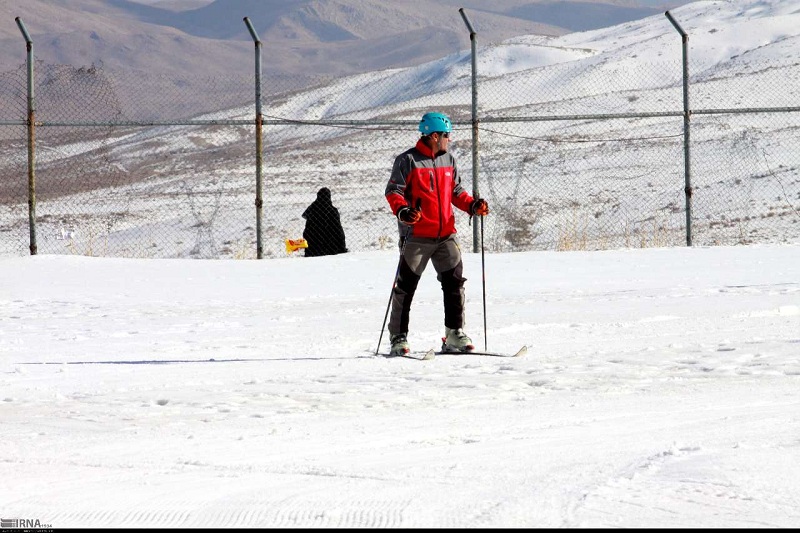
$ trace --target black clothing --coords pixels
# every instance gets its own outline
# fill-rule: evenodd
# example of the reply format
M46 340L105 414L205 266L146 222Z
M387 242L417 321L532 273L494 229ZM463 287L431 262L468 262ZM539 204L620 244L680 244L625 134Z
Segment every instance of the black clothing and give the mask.
M411 236L407 240L400 261L396 283L392 295L392 311L388 328L391 335L408 332L411 304L422 274L428 263L432 263L437 273L437 278L441 284L444 302L445 326L452 329L464 328L465 301L463 267L460 250L454 233L446 237L438 239Z
M348 252L345 242L345 235L341 223L338 209L333 206L331 200L331 191L324 187L318 191L316 200L306 209L302 215L306 220L306 225L303 233L303 237L309 245L305 250L305 257L339 254Z

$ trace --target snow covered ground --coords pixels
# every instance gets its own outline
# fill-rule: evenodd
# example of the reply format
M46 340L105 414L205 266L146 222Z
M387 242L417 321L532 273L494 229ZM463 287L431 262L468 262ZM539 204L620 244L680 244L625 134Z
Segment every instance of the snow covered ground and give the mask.
M508 352L528 344L527 356L511 359L449 354L427 362L374 357L397 259L396 251L358 252L335 257L237 261L116 259L52 255L0 258L0 516L60 527L786 527L800 526L800 243L734 247L660 248L589 252L533 252L485 255L488 348ZM441 295L432 268L424 274L412 313L411 342L416 349L435 347L443 329ZM479 347L484 346L480 254L465 253L468 330Z

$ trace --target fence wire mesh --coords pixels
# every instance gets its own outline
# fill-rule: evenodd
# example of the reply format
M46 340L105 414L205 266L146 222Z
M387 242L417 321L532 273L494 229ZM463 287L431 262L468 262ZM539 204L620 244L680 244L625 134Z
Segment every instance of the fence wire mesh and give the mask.
M144 72L111 72L98 65L80 67L36 63L36 233L39 253L140 257L253 258L257 257L254 74L172 79ZM650 62L624 61L609 65L604 57L585 52L587 60L538 65L516 64L511 52L504 61L485 51L490 60L479 60L478 192L490 202L491 215L485 219L485 250L497 252L685 245L687 232L681 63L673 52ZM263 256L287 257L286 240L302 238L306 221L301 216L323 186L330 189L351 251L396 249L399 230L383 195L394 157L416 143L418 118L429 109L449 113L455 124L451 145L465 189L474 191L470 59L469 52L412 69L394 69L309 85L306 78L268 78L263 98ZM692 74L691 162L693 244L709 245L788 241L800 237L799 113L749 108L790 106L797 101L800 70L788 60L743 76L740 62L753 62L756 52ZM0 73L0 255L29 254L26 66ZM456 213L462 248L470 250L475 229L466 213ZM524 47L537 39L528 36L505 45Z

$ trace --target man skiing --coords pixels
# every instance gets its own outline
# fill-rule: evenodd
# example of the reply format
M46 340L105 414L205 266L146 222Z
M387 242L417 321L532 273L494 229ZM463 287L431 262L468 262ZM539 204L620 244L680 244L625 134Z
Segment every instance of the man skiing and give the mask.
M464 283L462 258L457 241L453 205L471 215L486 216L489 211L487 201L473 198L462 186L457 171L455 158L447 150L453 125L447 115L436 112L424 113L419 125L421 137L414 147L396 157L385 195L399 226L401 257L391 301L391 314L388 327L391 343L390 355L396 356L410 352L407 338L410 308L420 278L429 260L433 264L442 287L445 313L445 332L443 352L469 352L475 349L471 339L464 331Z

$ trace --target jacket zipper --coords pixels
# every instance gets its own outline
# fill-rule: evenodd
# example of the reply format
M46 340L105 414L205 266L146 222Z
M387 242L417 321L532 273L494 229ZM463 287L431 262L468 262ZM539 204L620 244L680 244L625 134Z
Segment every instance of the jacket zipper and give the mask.
M434 154L433 163L433 179L431 183L435 185L435 189L437 200L438 213L439 221L439 227L437 233L437 239L441 238L441 232L443 225L442 210L443 212L441 197L440 193L440 189L437 182L435 178L437 168L436 163L436 154Z

